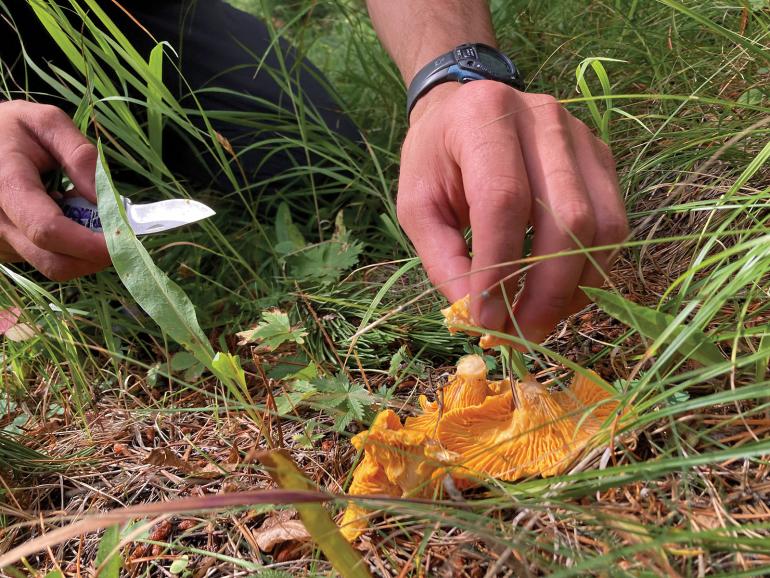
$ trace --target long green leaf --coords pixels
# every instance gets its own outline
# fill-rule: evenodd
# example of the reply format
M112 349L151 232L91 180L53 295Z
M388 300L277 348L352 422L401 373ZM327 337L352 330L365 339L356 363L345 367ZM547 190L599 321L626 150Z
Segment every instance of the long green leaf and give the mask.
M98 142L99 152L96 174L96 187L98 199L98 208L109 252L118 275L139 306L173 339L185 347L204 365L211 368L214 351L199 325L194 306L182 289L157 267L130 227L120 197L113 184L104 157L102 146Z
M342 535L338 527L331 518L327 510L321 504L306 503L295 505L305 527L336 570L344 578L370 578L371 576L367 566L360 555ZM280 451L264 452L259 457L260 461L268 468L271 475L278 485L285 490L314 491L318 490L297 468L292 460Z
M120 525L113 525L106 529L100 541L95 561L99 578L119 578L122 561L119 548L120 540Z
M582 289L603 311L636 330L643 335L652 339L662 338L663 343L670 344L679 341L677 351L686 357L694 359L705 365L718 364L724 361L724 357L720 351L707 335L698 330L680 325L674 327L676 321L674 316L639 305L627 300L621 296L604 290L586 287Z

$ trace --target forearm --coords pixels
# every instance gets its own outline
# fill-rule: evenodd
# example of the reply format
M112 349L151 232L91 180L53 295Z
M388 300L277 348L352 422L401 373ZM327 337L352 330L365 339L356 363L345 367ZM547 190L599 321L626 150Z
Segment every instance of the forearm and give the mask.
M465 42L484 43L495 47L496 42L487 0L367 0L368 11L376 31L382 43L397 65L407 86L419 69L432 59Z

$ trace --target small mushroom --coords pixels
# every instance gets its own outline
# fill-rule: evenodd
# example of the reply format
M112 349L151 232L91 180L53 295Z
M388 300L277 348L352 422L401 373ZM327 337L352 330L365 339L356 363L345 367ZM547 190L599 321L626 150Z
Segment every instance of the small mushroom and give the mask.
M479 326L472 318L470 311L470 296L466 295L465 297L457 301L447 308L440 310L444 317L447 328L450 333L464 332L469 335L474 336L482 335L478 332L461 328L457 326ZM510 341L488 334L483 334L479 342L479 346L483 349L488 349L502 345L512 345Z
M351 441L356 448L364 451L364 457L354 472L349 495L380 495L412 497L429 496L436 490L437 483L434 479L435 473L452 461L437 443L424 432L405 428L392 410L384 410L377 415L369 431L357 434ZM349 540L353 540L367 528L367 510L360 505L351 503L346 510L341 522L343 535Z
M380 495L395 496L399 495L399 487L389 481L384 469L369 451L366 451L366 440L373 432L394 427L396 423L401 426L398 416L391 411L384 411L377 415L369 431L362 432L354 436L351 440L352 445L359 451L364 451L363 458L355 469L349 491L349 495ZM356 503L351 502L347 507L340 523L342 534L349 542L354 540L368 528L368 510Z
M474 478L489 476L511 481L531 475L551 476L562 473L576 456L591 440L607 417L617 408L617 403L610 400L610 394L587 377L578 377L571 387L563 392L553 394L531 377L516 384L519 407L514 408L511 390L489 397L480 405L451 411L442 417L437 429L437 439L447 451L461 455L451 475L461 478Z
M482 403L491 392L488 387L487 376L488 370L484 359L477 355L468 355L461 358L456 365L457 369L455 375L451 377L447 385L436 392L436 401L428 402L426 396L420 396L419 402L424 414L418 416L407 418L405 424L406 428L423 432L427 435L433 437L440 417L448 411L468 407Z

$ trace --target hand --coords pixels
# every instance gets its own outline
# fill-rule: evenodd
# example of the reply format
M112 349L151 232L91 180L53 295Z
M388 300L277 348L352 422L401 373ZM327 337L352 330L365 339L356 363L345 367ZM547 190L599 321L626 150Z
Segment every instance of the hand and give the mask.
M502 279L511 304L518 286L515 261L521 259L527 225L534 225L533 256L544 256L570 250L616 244L627 238L628 228L611 152L584 124L572 116L551 96L522 93L499 82L482 80L463 84L443 84L434 88L416 104L402 152L397 206L399 219L422 259L430 279L452 303L470 293L472 317L484 327L517 335L499 286ZM613 250L590 252L601 272L582 254L544 259L526 271L525 283L512 311L524 338L540 343L559 321L589 303L579 286L601 286L611 263ZM462 231L471 226L473 258L469 254Z
M95 175L97 151L62 110L55 107L20 101L0 102L0 227L0 261L27 261L52 280L62 281L101 270L111 263L103 235L89 230L66 217L52 197L48 194L41 180L41 174L61 167L74 185L77 194L96 204Z

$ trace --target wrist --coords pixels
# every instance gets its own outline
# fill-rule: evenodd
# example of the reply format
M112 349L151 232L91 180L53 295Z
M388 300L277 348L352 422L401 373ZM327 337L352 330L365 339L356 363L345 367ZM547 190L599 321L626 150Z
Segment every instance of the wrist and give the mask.
M410 124L414 124L431 109L448 99L458 90L463 86L459 83L444 83L435 86L427 93L416 102L407 120Z
M415 50L408 55L398 59L400 72L407 88L409 86L418 72L428 63L442 55L452 51L459 45L467 43L482 43L497 48L497 42L494 34L488 31L483 31L476 34L444 35L439 39L433 38L428 42L423 43Z

